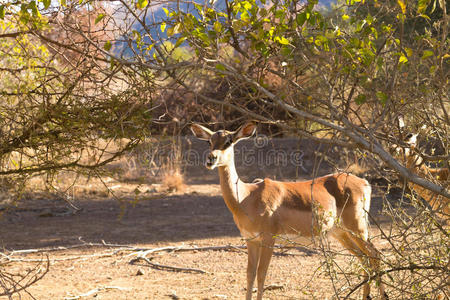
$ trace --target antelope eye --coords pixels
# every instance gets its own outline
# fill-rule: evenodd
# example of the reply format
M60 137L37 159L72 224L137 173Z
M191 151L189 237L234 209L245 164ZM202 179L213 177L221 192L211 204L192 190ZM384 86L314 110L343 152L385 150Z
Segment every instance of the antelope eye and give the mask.
M231 139L226 139L228 140L224 143L224 147L226 148L228 147L232 144L232 140Z

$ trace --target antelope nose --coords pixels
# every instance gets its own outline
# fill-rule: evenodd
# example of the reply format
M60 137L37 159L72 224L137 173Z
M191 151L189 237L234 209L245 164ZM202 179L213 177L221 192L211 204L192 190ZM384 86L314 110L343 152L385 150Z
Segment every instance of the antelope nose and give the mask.
M213 155L215 154L210 153L207 158L206 164L207 166L211 166L214 165L215 161L217 160L217 156Z

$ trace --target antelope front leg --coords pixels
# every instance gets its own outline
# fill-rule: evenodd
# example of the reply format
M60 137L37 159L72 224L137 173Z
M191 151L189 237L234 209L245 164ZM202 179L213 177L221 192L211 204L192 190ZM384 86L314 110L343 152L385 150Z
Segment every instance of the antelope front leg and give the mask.
M248 260L247 271L247 285L246 300L252 300L253 285L255 280L258 263L260 254L260 248L259 243L252 241L247 241Z
M274 241L272 237L269 239L264 239L260 245L259 244L260 250L259 261L257 273L257 285L258 283L257 292L257 300L261 300L263 295L264 289L264 285L267 272L271 259L273 252Z

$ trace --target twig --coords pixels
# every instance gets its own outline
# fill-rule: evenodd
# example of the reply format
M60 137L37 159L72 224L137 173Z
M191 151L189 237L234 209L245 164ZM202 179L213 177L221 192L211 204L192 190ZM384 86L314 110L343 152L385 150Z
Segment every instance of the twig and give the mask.
M151 262L152 257L151 259L150 259L144 256L140 256L130 261L130 264L134 264L140 260L144 260L146 262L153 268L160 270L166 270L178 272L182 272L197 273L204 274L207 272L205 271L200 269L188 268L183 268L165 265L163 265Z
M246 249L246 246L225 245L227 246L213 246L199 247L195 246L191 247L177 246L170 246L158 248L149 249L141 250L129 254L129 255L146 256L149 254L160 252L178 252L201 251L234 251L232 250L242 251L242 249Z
M269 285L264 288L264 291L276 290L281 289L281 290L285 288L284 287L283 285L277 285L271 284L273 285Z
M96 258L109 257L114 255L121 251L125 250L129 250L127 249L117 249L116 251L89 255L81 256L76 256L61 258L57 258L49 259L49 261L54 262L62 261L79 260L83 261L92 258ZM10 262L40 262L44 260L40 259L33 259L35 258L28 259L14 258L10 256L12 255L7 255L3 253L0 252L0 255L4 257L2 258Z
M95 294L99 292L108 290L115 289L123 291L131 290L130 288L126 288L117 286L104 286L106 287L102 287L96 288L87 292L86 293L75 296L69 297L65 297L64 300L74 300L79 299L83 297L87 297L91 295Z
M25 254L44 252L48 252L61 251L78 248L89 247L100 247L121 248L125 248L123 250L140 251L148 249L146 248L141 248L128 245L116 244L111 244L107 243L103 240L99 243L85 242L80 236L79 239L83 244L80 244L65 246L50 247L42 248L31 249L15 250L10 251L8 255Z
M410 271L412 272L416 270L438 270L448 274L450 270L449 271L448 267L436 265L432 265L428 266L424 265L416 265L412 264L408 266L406 266L393 268L388 270L380 271L374 274L373 274L372 278L376 278L389 273L401 271ZM353 287L348 293L345 297L344 300L349 298L353 293L363 285L372 279L370 277L363 280Z
M30 286L43 278L49 271L50 265L50 261L47 255L46 260L43 259L38 262L40 263L36 265L31 269L27 270L25 274L13 274L3 271L0 267L0 279L3 291L0 291L0 297L4 296L8 296L9 299L12 299L12 294L18 294L20 300L20 293L23 292L27 293L31 298L31 299L35 299L27 290ZM46 262L45 267L42 263Z

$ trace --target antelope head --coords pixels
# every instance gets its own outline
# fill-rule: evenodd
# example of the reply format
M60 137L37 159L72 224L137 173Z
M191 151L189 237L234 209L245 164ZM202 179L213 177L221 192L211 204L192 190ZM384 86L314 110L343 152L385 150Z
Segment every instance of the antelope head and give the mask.
M234 153L234 145L239 141L250 137L256 132L256 125L252 122L248 122L235 131L220 130L215 132L199 124L193 124L190 128L196 137L202 140L208 141L210 145L210 151L207 156L207 159L205 164L207 168L212 170L217 167L224 166L233 161Z

